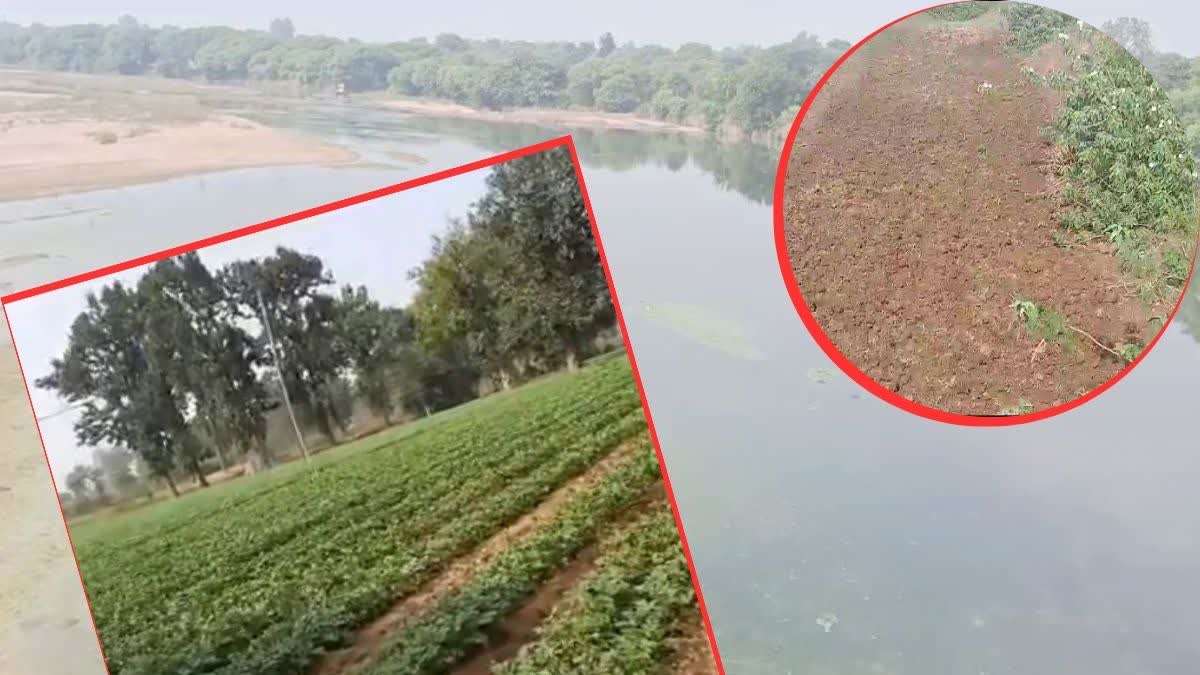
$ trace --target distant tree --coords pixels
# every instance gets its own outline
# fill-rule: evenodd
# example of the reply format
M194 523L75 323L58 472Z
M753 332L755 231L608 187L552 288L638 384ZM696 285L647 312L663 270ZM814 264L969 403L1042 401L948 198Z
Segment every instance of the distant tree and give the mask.
M1149 24L1145 20L1129 17L1122 17L1107 21L1102 26L1103 31L1139 60L1145 60L1154 53L1152 35Z
M1171 90L1185 87L1192 79L1195 67L1192 61L1186 57L1176 53L1166 52L1164 53L1155 53L1147 58L1144 63L1159 85L1165 90Z
M84 465L76 465L68 474L65 480L65 483L70 493L77 502L82 502L89 501L92 497L88 468Z
M99 61L104 70L113 70L124 75L141 74L147 70L153 59L151 48L151 32L140 24L133 16L125 15L120 18L117 25L107 31L100 50Z
M133 471L134 455L126 449L120 448L101 448L95 450L93 454L93 464L98 469L101 481L105 484L114 492L127 496L133 493L139 482Z
M291 40L295 35L295 30L291 18L276 18L271 21L269 27L269 33L276 38L282 40Z
M642 100L642 93L636 76L627 70L622 69L605 77L599 86L595 89L594 98L595 105L602 110L611 112L626 113L635 111Z
M459 52L464 51L470 47L469 42L457 34L449 33L443 33L436 36L434 40L434 45L442 50L453 52Z
M597 56L602 58L606 57L616 49L616 42L611 32L604 32L599 38L597 42Z
M211 81L243 80L248 77L248 66L252 58L257 54L273 47L279 41L268 33L223 29L220 33L205 43L195 53L193 61L198 71Z

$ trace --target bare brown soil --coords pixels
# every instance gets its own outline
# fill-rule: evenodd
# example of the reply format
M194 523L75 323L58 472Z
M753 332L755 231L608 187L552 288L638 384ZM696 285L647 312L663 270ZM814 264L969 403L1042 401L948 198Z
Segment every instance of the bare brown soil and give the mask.
M1107 381L1124 367L1124 363L1073 329L1062 343L1030 336L1010 305L1017 296L1065 315L1070 325L1110 347L1135 339L1145 345L1158 327L1148 321L1156 309L1142 305L1112 250L1100 244L1059 247L1054 240L1058 225L1050 148L1039 132L1052 122L1059 102L1051 89L1033 84L1021 71L1023 64L1005 52L1002 33L987 28L929 29L900 25L886 32L880 46L854 56L832 76L800 128L788 164L783 211L787 251L806 304L837 349L879 384L917 403L961 414L996 414L1023 401L1036 410L1067 402Z
M467 554L451 562L445 570L414 594L401 599L386 612L358 631L349 645L342 649L324 654L309 672L313 675L343 675L360 671L378 657L389 636L399 630L450 594L462 588L475 574L507 549L527 537L556 516L572 497L597 484L616 469L636 451L638 446L627 443L611 453L586 472L569 481L553 492L535 508ZM580 555L576 560L585 560L588 556ZM518 632L513 625L509 632ZM553 580L547 587L554 586Z

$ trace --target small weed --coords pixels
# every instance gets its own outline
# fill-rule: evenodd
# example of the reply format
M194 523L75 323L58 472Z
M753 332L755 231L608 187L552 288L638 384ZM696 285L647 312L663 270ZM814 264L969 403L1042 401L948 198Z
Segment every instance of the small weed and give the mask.
M1125 343L1117 346L1117 351L1126 363L1131 363L1138 358L1144 349L1144 346L1136 343Z
M1025 326L1027 332L1033 337L1050 342L1056 342L1066 351L1072 351L1075 346L1066 317L1061 313L1051 309L1045 308L1030 300L1015 297L1009 307L1014 310L1017 317Z
M1032 412L1033 408L1032 404L1024 400L1020 400L1016 406L1003 409L1000 414L1006 416L1017 416L1027 414Z

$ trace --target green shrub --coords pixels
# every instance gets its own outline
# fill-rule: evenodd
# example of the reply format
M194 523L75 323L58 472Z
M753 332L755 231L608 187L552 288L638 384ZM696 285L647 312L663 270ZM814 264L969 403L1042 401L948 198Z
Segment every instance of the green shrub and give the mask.
M1093 52L1077 57L1075 75L1054 130L1056 142L1068 151L1069 160L1060 170L1066 186L1063 195L1069 207L1062 220L1069 227L1103 234L1118 244L1144 228L1161 233L1195 229L1195 161L1184 130L1175 117L1171 102L1142 65L1114 43L1099 44Z
M1054 39L1059 33L1063 33L1075 22L1072 18L1060 12L1036 5L1023 3L1014 3L1007 8L1006 16L1010 35L1008 45L1022 52L1031 52Z
M980 1L967 1L934 8L928 12L931 16L944 21L964 22L980 17L988 11L987 3Z

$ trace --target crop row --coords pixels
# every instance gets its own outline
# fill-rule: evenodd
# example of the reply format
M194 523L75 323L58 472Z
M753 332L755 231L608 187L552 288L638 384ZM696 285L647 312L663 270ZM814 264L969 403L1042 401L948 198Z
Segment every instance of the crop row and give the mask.
M115 673L285 673L302 669L320 649L340 643L348 631L383 610L393 599L417 588L445 564L532 508L545 494L586 469L620 443L645 429L627 364L619 361L589 369L562 382L504 396L386 448L368 451L256 493L237 504L189 514L187 523L169 519L161 538L139 534L136 539L81 547L81 561L111 670Z
M669 656L670 640L684 612L697 611L695 594L674 521L668 506L664 502L623 534L619 542L603 552L596 571L582 582L560 611L556 611L539 630L539 638L519 655L495 670L500 675L541 675L547 673L654 673Z
M505 551L494 561L476 574L466 586L445 598L426 613L400 631L366 675L432 675L446 672L457 662L485 644L497 623L517 608L575 555L591 543L624 511L636 503L661 477L647 437L643 435L639 451L596 486L575 496L555 519L528 539Z

